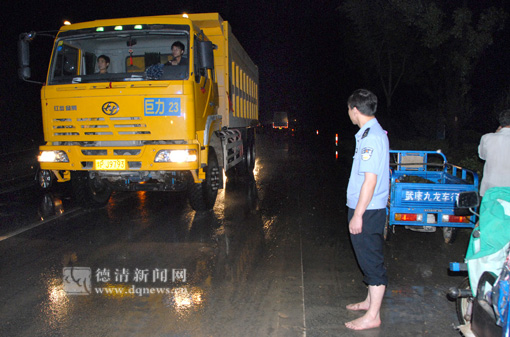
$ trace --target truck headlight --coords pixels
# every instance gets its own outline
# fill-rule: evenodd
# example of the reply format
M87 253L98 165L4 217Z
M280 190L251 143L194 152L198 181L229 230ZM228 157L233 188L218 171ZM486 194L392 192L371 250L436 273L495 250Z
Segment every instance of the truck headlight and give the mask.
M160 150L155 157L155 162L171 162L176 163L193 162L197 161L197 150Z
M64 151L42 151L38 159L39 162L69 162L69 159L67 155Z

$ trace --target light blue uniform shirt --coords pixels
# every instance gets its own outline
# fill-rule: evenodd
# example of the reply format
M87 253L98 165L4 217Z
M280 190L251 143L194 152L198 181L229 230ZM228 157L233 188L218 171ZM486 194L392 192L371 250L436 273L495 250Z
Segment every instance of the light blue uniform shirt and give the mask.
M353 159L353 163L347 190L347 207L355 209L359 199L361 189L365 176L365 172L373 173L377 175L377 181L373 196L367 209L381 209L386 208L388 200L389 188L389 141L387 135L378 122L376 118L369 120L355 135L356 143L356 149Z

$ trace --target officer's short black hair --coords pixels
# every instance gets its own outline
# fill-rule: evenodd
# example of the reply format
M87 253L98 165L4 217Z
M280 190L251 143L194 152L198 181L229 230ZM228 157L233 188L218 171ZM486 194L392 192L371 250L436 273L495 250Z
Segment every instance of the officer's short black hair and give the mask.
M374 116L376 112L378 100L376 95L370 91L366 89L359 89L354 91L348 99L348 105L351 109L355 107L364 115L369 116Z
M503 110L499 115L499 123L501 127L505 127L510 126L510 109L506 109L508 110Z

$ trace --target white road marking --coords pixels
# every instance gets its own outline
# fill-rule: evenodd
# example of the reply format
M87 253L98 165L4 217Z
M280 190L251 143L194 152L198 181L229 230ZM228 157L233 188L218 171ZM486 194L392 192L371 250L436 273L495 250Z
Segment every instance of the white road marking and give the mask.
M75 213L80 210L83 210L80 208L72 208L72 209L64 212L63 214L59 215L55 215L47 218L41 221L38 221L30 224L22 228L18 229L3 236L0 236L0 241L2 241L10 238L29 230L37 227L41 225L55 220L64 216L66 216L66 217L71 214Z
M303 257L302 241L301 236L301 229L300 232L300 247L301 261L301 265L302 291L302 296L303 316L303 336L306 337L306 316L305 299L305 295L304 276Z

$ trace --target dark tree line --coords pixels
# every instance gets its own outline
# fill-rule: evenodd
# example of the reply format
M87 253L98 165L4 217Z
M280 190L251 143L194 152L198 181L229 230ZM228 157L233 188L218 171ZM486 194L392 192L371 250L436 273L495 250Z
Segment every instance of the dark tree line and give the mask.
M454 146L458 141L460 126L473 115L473 106L470 93L473 74L480 59L493 43L495 34L503 29L507 14L503 9L494 7L482 8L470 8L465 2L458 7L458 2L431 0L412 1L400 0L346 0L339 7L340 15L349 22L350 36L354 37L349 44L356 56L355 66L360 69L360 74L368 81L378 80L380 90L384 95L386 115L392 116L398 113L402 117L402 111L394 111L394 99L399 91L411 90L418 91L413 97L419 96L423 106L417 110L419 114L425 114L450 130L449 139ZM418 121L425 116L416 116L416 110L413 115ZM501 97L508 94L508 90L502 90Z

